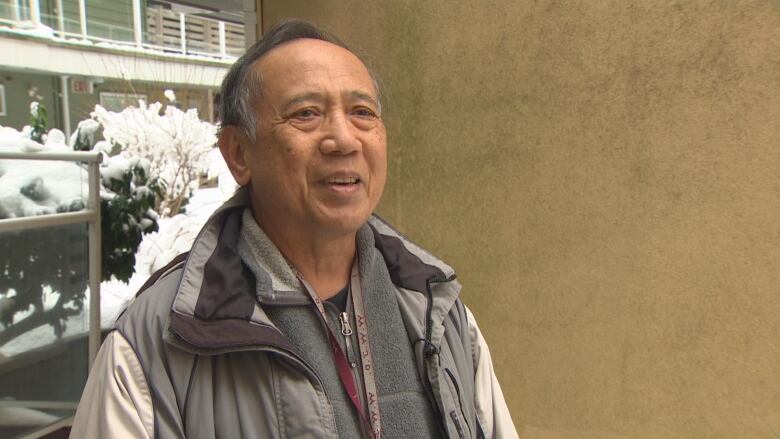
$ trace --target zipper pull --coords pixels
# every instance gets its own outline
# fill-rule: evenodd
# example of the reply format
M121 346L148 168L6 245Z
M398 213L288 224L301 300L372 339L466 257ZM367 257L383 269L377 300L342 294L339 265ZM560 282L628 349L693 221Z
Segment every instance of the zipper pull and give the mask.
M348 314L345 312L340 313L341 331L344 338L346 350L347 357L349 363L352 368L357 368L357 363L354 354L352 350L351 336L353 332L350 325L349 318Z
M353 334L349 321L349 318L346 312L342 312L340 315L341 327L341 331L343 336L349 336Z

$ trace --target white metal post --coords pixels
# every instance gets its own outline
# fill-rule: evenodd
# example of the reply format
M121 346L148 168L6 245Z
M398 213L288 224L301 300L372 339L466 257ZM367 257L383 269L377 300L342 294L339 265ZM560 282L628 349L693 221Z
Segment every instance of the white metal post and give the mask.
M40 17L40 5L39 0L30 0L29 4L30 10L30 18L36 27L41 24Z
M89 281L90 299L89 332L89 363L91 367L97 355L101 342L100 284L102 279L101 254L101 229L99 160L89 163L89 200L88 207L95 212L93 219L89 224Z
M226 56L226 45L225 24L222 20L218 22L219 36L219 44L220 56L225 59Z
M15 21L20 21L21 18L20 13L20 3L19 5L20 0L12 0L11 4L12 10L12 19Z
M134 35L134 40L137 47L142 47L143 41L142 27L141 10L141 0L133 0L132 7L133 5L133 13Z
M85 0L78 0L79 14L79 18L81 34L82 38L85 39L87 38L87 28L86 13L86 9Z
M186 54L186 29L185 14L180 12L179 16L180 34L180 38L181 50L182 54Z
M70 118L69 95L69 87L68 76L64 75L60 77L61 87L61 93L64 131L66 136L66 142L70 137L71 133Z
M61 0L56 0L55 5L55 6L57 10L57 20L58 30L61 32L65 32L63 1Z

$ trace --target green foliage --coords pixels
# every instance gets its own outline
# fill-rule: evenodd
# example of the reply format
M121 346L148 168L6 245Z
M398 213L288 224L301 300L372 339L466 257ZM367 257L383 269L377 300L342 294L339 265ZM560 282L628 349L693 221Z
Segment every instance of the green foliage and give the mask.
M135 264L135 254L144 234L158 230L157 215L152 209L164 193L165 187L159 179L150 179L142 165L137 160L120 179L104 178L104 184L115 196L104 197L101 201L102 261L102 275L104 280L110 279L112 275L125 282L132 276Z
M45 106L38 102L32 102L31 107L30 123L31 129L30 136L31 140L41 143L43 143L43 136L46 132L47 120L47 112Z
M83 134L81 129L77 129L76 134L76 140L72 148L76 151L87 151L91 150L93 145L90 141L89 137Z

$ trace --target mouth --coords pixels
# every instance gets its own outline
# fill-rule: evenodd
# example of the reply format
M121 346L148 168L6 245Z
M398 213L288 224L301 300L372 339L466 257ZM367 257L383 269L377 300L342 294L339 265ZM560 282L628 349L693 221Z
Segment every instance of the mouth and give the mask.
M326 183L330 185L334 185L345 186L357 184L361 182L359 177L354 176L352 177L331 177L326 179Z
M357 194L363 182L363 181L358 174L350 172L340 172L329 175L322 180L326 188L333 194L339 194L339 196L352 195Z

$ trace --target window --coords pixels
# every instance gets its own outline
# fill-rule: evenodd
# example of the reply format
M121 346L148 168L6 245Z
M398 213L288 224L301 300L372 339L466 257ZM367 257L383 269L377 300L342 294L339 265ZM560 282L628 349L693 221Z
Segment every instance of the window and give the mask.
M138 101L142 100L147 103L147 96L143 94L131 94L108 92L100 92L100 105L110 111L116 112L120 112L129 106L138 106Z
M0 84L0 116L6 116L6 105L5 92L4 85Z

